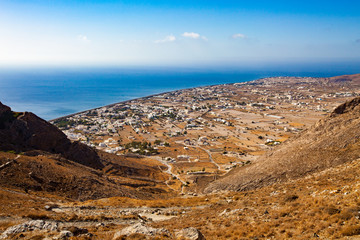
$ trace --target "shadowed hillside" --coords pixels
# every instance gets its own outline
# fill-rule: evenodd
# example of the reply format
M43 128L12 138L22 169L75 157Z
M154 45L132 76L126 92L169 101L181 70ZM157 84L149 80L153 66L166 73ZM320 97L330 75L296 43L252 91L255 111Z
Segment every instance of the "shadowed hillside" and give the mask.
M97 154L94 150L78 142L73 143L67 138L65 134L53 125L31 113L27 112L21 113L12 112L10 108L0 103L0 150L12 150L18 152L22 152L32 150L40 150L61 155L66 158L87 166L99 169L103 167Z

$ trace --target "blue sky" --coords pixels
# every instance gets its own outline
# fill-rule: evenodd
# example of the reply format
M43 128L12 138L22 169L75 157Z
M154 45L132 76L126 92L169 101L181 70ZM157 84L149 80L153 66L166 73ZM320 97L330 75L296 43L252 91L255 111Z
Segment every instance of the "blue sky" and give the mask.
M0 65L67 65L84 66L89 65L110 66L197 66L254 65L272 63L360 62L360 1L351 0L329 1L240 1L166 0L140 1L102 1L6 0L0 0Z

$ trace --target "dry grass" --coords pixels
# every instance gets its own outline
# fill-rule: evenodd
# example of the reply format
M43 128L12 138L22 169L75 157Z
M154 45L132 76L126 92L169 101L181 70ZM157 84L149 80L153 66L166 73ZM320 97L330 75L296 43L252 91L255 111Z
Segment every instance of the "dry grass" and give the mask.
M12 226L16 225L20 223L19 221L11 220L2 220L4 221L0 221L0 231L3 231Z
M195 209L187 215L161 223L156 223L155 226L176 229L192 226L199 228L208 239L247 239L251 238L262 239L272 238L279 239L308 239L318 236L326 239L333 238L341 238L347 236L360 235L360 222L359 218L360 200L360 160L303 179L284 184L280 184L252 191L240 193L231 193L213 196L210 207L204 210Z
M199 197L180 197L165 199L160 199L146 200L134 199L121 197L117 197L95 200L91 200L81 203L76 203L73 205L79 205L103 207L107 206L126 207L144 207L157 208L180 207L192 207L204 205L207 205L213 201L208 199L204 196ZM216 202L216 199L212 200Z

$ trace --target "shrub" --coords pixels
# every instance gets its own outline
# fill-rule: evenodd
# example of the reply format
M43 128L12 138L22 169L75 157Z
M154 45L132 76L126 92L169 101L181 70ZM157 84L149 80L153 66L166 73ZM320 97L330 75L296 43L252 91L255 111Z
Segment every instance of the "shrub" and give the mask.
M289 195L287 196L286 196L284 200L286 201L284 202L289 202L294 201L299 198L297 195Z
M30 218L34 220L45 220L50 218L47 215L43 214L34 213L30 213L28 214L23 216L23 217L28 218Z
M340 213L340 210L334 207L335 206L331 206L324 209L324 211L330 215L334 215L335 214Z
M359 235L360 233L360 225L355 225L357 226L349 226L344 228L341 232L342 236L348 236Z

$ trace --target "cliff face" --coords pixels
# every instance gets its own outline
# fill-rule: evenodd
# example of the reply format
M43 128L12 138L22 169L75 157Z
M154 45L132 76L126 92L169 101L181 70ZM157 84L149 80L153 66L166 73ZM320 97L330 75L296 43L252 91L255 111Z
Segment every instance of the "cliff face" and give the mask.
M245 167L236 169L217 181L210 184L204 191L209 192L219 190L236 190L238 191L257 188L279 182L302 177L314 172L324 170L360 158L360 98L356 98L339 106L327 117L319 121L313 126L299 135L286 142L252 165Z
M21 113L12 112L10 108L0 103L0 150L6 150L4 151L13 150L19 152L23 152L33 150L40 150L61 155L66 158L90 167L99 169L103 167L99 157L96 152L96 151L83 144L77 142L73 143L68 139L64 133L54 126L46 121L29 112Z

